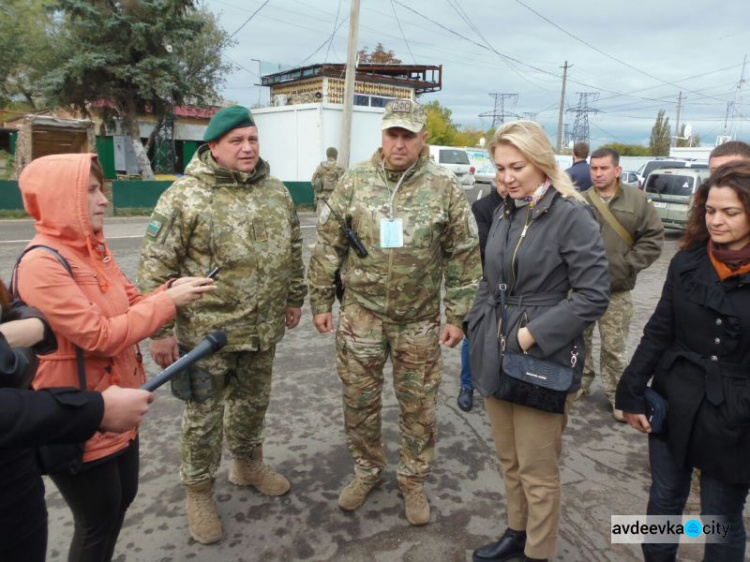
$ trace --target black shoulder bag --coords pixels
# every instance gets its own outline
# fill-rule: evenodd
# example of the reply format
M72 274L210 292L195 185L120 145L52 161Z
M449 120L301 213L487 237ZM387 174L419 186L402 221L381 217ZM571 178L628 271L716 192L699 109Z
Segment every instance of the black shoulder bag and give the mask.
M524 353L506 351L506 340L510 330L507 321L507 301L511 299L520 301L520 298L505 296L508 288L504 282L499 285L502 323L501 330L501 341L502 357L499 388L493 396L499 399L553 413L564 414L568 392L574 380L574 371L578 356L577 345L572 348L570 364L565 365L553 360L540 358ZM522 301L532 306L550 306L556 304L566 295L556 294L525 295Z
M41 445L37 449L37 458L41 474L51 474L62 473L75 474L79 472L83 463L84 443L60 443L56 444ZM43 245L35 245L26 248L18 258L13 269L10 290L14 299L20 302L17 287L18 267L23 256L31 250L42 249L53 255L73 279L73 274L70 264L58 251L51 247ZM82 390L86 390L86 382L83 352L80 347L75 346L79 385Z

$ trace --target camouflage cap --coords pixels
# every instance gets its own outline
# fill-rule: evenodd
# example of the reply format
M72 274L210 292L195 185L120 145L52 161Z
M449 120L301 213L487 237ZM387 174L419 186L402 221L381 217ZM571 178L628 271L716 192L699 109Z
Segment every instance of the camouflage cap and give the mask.
M399 99L390 102L386 105L381 128L383 130L391 128L402 128L417 133L423 129L426 123L426 113L423 107L417 103L407 99Z

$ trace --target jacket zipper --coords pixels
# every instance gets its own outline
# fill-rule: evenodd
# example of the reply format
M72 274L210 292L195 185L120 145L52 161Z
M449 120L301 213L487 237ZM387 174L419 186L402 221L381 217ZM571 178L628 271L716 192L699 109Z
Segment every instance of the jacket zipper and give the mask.
M531 215L531 208L529 208L526 217L524 226L521 234L514 250L512 257L511 267L512 279L511 289L515 287L516 283L517 269L517 256L520 246L524 239L526 235L528 229L533 222L533 220L529 220Z

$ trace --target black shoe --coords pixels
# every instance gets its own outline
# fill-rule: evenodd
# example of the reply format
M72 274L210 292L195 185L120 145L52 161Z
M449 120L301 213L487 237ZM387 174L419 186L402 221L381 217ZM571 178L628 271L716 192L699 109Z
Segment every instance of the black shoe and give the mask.
M526 531L516 531L508 528L500 539L496 542L485 545L477 549L473 553L473 562L504 562L512 558L524 556L524 551L526 540Z
M460 391L459 395L457 399L457 404L460 409L465 412L471 411L473 407L473 389L462 387Z
M527 556L524 556L524 562L548 562L548 559L541 559L531 558Z

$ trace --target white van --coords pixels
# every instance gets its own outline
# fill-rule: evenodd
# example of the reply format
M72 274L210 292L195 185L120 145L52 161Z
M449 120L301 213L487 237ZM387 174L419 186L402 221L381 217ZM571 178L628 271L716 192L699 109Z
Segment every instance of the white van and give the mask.
M472 188L474 184L474 175L475 169L471 164L466 150L462 148L432 145L429 145L430 158L436 163L452 171L458 178L460 184L466 189Z

